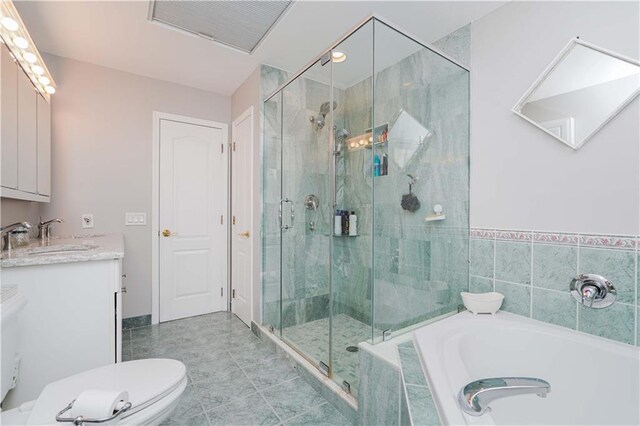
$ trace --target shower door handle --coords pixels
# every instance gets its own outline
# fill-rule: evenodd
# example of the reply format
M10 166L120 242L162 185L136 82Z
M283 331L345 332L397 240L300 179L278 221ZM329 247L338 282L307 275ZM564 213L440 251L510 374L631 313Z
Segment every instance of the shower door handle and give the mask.
M292 227L293 223L293 203L290 199L286 198L284 198L280 200L279 209L279 213L278 215L280 228L284 230L290 229ZM290 203L291 207L290 208L290 215L291 219L290 224L287 225L283 224L282 209L283 211L283 203Z

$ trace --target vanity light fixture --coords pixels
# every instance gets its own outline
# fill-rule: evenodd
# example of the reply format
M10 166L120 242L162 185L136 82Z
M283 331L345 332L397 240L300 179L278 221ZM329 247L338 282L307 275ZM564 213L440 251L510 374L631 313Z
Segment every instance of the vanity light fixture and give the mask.
M16 31L19 27L17 22L13 19L9 17L3 17L0 22L3 27L7 30L10 31Z
M333 51L332 54L332 62L336 63L340 63L345 61L347 57L345 53L338 51Z
M33 64L37 62L37 56L30 52L24 52L22 56L28 63Z
M13 38L13 43L18 47L22 49L25 49L29 47L29 43L25 38L18 36Z
M48 102L50 99L50 95L56 92L55 83L40 53L37 49L12 0L2 0L0 3L0 42L8 48L15 61L22 69L29 78L36 89Z

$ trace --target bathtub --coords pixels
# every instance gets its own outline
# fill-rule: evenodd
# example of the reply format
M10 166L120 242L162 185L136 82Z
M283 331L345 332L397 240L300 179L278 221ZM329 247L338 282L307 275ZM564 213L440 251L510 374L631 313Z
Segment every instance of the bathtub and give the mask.
M504 312L499 312L495 315L473 315L467 311L414 331L413 339L419 352L431 391L443 424L461 425L465 424L532 425L554 424L571 425L640 425L640 348L589 335ZM462 386L478 378L521 376L542 378L550 383L551 391L545 399L533 395L519 395L496 400L489 405L492 410L479 417L469 416L458 407L457 394Z

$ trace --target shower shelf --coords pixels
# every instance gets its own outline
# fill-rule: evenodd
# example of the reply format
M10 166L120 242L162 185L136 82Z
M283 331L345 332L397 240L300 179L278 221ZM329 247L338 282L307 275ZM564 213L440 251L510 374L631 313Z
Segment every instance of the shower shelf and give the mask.
M334 235L336 234L332 235L337 238L352 238L361 236L359 234L357 235Z

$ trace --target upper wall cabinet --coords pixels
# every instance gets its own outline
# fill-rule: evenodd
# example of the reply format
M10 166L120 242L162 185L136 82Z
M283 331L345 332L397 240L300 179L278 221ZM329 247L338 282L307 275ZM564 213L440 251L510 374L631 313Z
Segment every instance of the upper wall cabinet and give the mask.
M1 86L0 99L0 129L2 152L1 164L2 168L0 195L3 197L34 201L48 202L51 191L51 154L51 108L49 102L36 90L31 80L13 58L6 45L2 45L0 68L0 82Z
M45 64L15 6L11 0L1 0L0 5L0 16L2 20L0 27L0 132L1 157L0 196L31 201L49 202L51 191L51 97L56 91L55 83Z
M550 135L577 150L640 93L640 65L637 61L574 38L562 51L514 107L514 112Z

